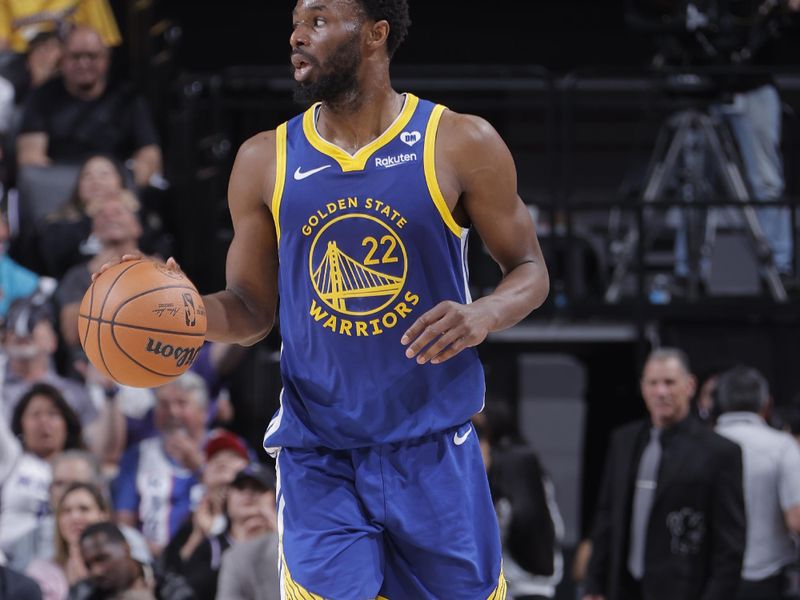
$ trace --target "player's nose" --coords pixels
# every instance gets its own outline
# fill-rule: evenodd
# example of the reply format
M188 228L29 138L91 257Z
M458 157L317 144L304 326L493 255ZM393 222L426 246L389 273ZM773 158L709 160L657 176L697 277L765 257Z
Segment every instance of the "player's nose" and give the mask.
M292 49L307 46L309 42L308 36L303 25L301 24L294 28L290 36L290 45Z

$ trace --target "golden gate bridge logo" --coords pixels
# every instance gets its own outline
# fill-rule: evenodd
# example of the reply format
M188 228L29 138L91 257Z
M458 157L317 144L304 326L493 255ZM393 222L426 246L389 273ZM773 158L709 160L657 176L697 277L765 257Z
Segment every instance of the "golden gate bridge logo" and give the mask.
M405 249L399 237L389 226L371 215L351 214L336 218L320 230L312 244L309 257L309 268L312 284L320 299L329 307L341 313L352 315L369 315L382 310L399 295L405 283L407 259ZM349 253L342 248L336 238L350 240ZM344 222L349 219L357 219L357 222ZM358 259L354 255L356 250L360 253Z

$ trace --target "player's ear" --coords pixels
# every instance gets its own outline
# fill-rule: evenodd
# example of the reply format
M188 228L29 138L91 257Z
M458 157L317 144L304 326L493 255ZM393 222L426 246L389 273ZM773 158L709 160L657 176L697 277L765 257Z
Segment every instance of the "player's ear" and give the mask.
M375 50L387 44L390 27L388 21L384 20L380 20L372 24L369 29L367 43L371 50Z

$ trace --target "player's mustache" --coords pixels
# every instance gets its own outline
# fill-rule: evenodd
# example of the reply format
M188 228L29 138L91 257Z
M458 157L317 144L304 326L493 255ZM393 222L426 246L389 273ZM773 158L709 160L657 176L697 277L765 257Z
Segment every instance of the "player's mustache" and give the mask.
M319 61L312 56L300 49L294 49L291 53L291 57L294 57L296 55L300 56L307 62L313 66L319 67L320 65Z

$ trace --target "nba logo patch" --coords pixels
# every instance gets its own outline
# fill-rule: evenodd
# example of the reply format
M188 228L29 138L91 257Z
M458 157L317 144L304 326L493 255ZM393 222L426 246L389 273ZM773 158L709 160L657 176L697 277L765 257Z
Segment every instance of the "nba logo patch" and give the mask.
M413 131L411 132L403 132L400 136L401 141L411 147L417 143L421 139L421 135L419 131Z

